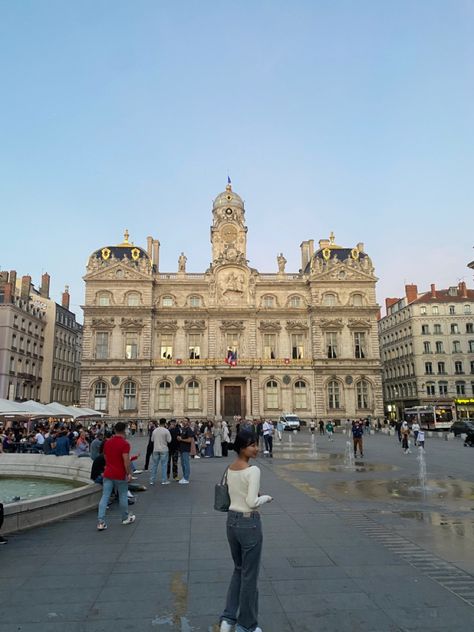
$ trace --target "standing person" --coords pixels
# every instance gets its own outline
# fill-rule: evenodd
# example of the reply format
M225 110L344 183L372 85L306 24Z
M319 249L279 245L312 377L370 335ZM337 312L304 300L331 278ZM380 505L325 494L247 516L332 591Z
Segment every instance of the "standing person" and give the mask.
M262 419L259 419L256 424L256 428L257 438L259 448L261 447L263 436L263 423ZM236 428L236 435L238 431Z
M273 457L273 436L274 428L273 424L271 420L265 420L263 427L263 435L265 446L264 454L268 454L271 457Z
M228 451L230 440L230 435L229 428L227 423L224 419L222 422L222 431L223 435L222 440L222 454L223 458L228 456Z
M402 432L401 434L402 422L399 420L398 419L395 423L395 430L396 430L399 442L403 441L402 440Z
M181 480L179 480L179 484L189 484L190 474L190 457L191 443L194 442L194 433L190 427L190 421L188 417L184 417L181 434L178 438L183 476Z
M324 421L321 419L319 422L319 433L320 435L324 435L325 431L324 425Z
M263 539L261 522L258 508L273 499L268 495L260 495L260 469L256 466L249 466L249 460L258 456L257 436L252 432L246 429L239 432L234 442L234 449L238 456L230 466L227 473L227 482L231 501L227 519L227 537L234 564L234 570L227 593L226 604L220 621L220 632L230 632L235 625L235 632L263 632L258 625L258 590L257 586Z
M284 425L280 418L277 423L277 435L280 442L282 441L282 434L284 430Z
M420 447L424 449L425 445L425 433L423 430L419 430L417 437L417 445Z
M174 481L179 481L178 472L178 466L179 446L178 437L181 431L177 423L176 419L171 419L169 427L169 432L171 436L171 441L168 445L169 455L168 454L167 473L167 478L170 479L171 468L172 464L172 471Z
M326 431L328 435L328 440L331 441L332 441L334 432L334 428L332 423L330 419L326 424Z
M414 445L417 446L417 442L420 429L420 426L416 420L412 425L412 429L414 437Z
M106 463L106 465L103 475L103 491L98 510L98 521L97 528L100 532L108 528L105 520L106 510L109 503L110 496L115 486L119 496L119 503L121 514L122 524L127 525L133 523L136 519L135 515L128 513L128 483L132 478L130 458L130 445L126 438L126 424L123 422L117 422L114 429L115 433L110 439L105 442L103 451Z
M310 422L309 426L311 435L314 435L315 427L315 421L313 418Z
M151 421L148 426L148 442L146 452L146 456L145 461L144 470L149 470L149 462L151 458L153 451L153 443L151 439L152 433L156 429L157 425L155 421Z
M362 422L359 420L354 422L352 428L353 441L354 455L356 458L357 454L357 449L359 449L360 456L363 457L363 438L364 430Z
M220 422L216 422L213 429L214 439L214 457L218 457L218 458L223 456L222 446L222 442L223 434L222 425Z
M405 420L402 424L401 428L402 444L402 450L403 448L405 454L411 453L410 449L409 448L409 441L410 429L407 422Z
M155 485L158 466L161 460L161 485L168 485L167 474L168 457L169 453L168 446L172 439L170 432L166 427L166 419L162 417L159 421L159 427L154 430L152 434L151 439L153 446L152 466L150 480L150 484L151 486Z

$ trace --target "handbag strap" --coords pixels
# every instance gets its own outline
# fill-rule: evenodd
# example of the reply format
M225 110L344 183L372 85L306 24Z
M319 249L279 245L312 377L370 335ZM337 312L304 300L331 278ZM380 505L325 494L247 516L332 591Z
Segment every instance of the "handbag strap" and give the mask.
M227 484L227 479L228 467L227 467L222 477L221 481L221 485L226 484Z

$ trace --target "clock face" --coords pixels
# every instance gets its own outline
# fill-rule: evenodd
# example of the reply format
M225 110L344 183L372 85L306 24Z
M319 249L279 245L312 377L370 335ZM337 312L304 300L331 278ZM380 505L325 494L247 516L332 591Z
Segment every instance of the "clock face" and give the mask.
M229 224L226 224L222 229L222 235L225 242L229 243L235 241L237 237L237 230L233 225Z

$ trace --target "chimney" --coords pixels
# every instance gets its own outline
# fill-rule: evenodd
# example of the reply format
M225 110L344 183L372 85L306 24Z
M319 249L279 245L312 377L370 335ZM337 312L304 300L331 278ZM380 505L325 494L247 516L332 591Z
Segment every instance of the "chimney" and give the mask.
M397 298L386 298L385 301L386 311L388 315L389 309L389 308L398 302L400 300Z
M414 301L418 298L418 292L417 285L411 284L409 285L405 285L405 292L407 300L408 303L412 303Z
M69 286L67 285L66 284L64 292L62 294L62 307L68 310L69 310L70 301Z
M437 297L436 292L436 288L435 284L431 284L430 289L431 287L431 297L436 299Z
M49 298L50 286L50 276L48 273L44 273L41 278L40 296L41 296L45 298Z
M314 253L314 240L303 241L300 245L301 253L301 265L303 272L311 259Z
M28 300L30 296L31 286L31 276L27 275L22 276L21 289L21 298L25 300Z
M152 259L152 255L153 255L152 251L153 237L149 236L147 238L147 253L150 259Z
M8 282L9 278L8 272L6 271L0 271L0 286L4 286L3 285Z
M159 269L159 252L160 244L159 240L154 240L152 241L153 251L152 262L158 272Z
M13 302L12 301L12 286L10 282L9 282L4 285L4 290L3 301L5 304Z
M13 298L16 294L16 292L17 272L15 270L11 270L9 274L9 281L11 285L12 291Z
M463 298L467 298L468 297L466 284L463 280L463 282L460 282L458 286L459 296Z

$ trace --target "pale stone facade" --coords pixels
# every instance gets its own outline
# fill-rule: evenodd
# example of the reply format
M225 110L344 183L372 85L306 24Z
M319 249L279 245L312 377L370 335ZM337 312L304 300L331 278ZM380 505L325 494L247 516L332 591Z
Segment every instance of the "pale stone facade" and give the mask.
M247 231L243 201L229 186L214 200L211 232L212 264L203 274L187 273L185 253L179 256L177 273L162 273L159 268L159 242L149 237L146 251L129 243L127 233L124 243L99 249L90 256L85 278L84 337L80 404L107 411L112 416L147 418L161 416L218 417L276 417L284 411L296 412L302 418L340 419L383 415L380 360L377 331L376 279L371 261L360 244L351 249L338 247L332 239L323 240L315 253L312 239L301 244L302 268L298 273L287 273L285 256L278 254L274 273L261 273L248 265L246 250Z

